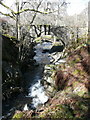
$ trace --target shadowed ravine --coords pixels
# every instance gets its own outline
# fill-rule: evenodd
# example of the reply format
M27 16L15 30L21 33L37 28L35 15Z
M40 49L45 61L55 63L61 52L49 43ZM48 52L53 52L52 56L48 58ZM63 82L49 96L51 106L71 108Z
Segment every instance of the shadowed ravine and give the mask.
M45 64L49 64L50 62L50 57L48 57L48 54L50 53L42 53L43 49L43 47L46 47L46 49L48 45L49 49L51 44L45 43L41 45L39 43L35 48L35 50L36 54L34 58L37 62L40 65L32 68L33 69L27 70L25 71L23 75L25 81L26 87L26 89L29 91L25 94L21 94L17 96L19 97L15 98L13 99L15 100L8 100L7 103L6 102L3 106L3 115L8 115L8 116L13 112L16 110L25 110L36 109L37 106L40 105L44 104L48 99L49 98L45 95L45 91L44 88L40 82L43 76L44 66Z

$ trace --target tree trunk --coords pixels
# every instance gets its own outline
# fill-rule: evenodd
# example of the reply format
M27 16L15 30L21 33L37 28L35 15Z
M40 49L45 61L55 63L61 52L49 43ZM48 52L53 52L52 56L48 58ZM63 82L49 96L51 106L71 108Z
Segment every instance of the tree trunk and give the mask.
M21 51L20 38L20 19L19 6L19 0L16 0L16 6L18 15L17 13L16 18L16 33L17 39L19 42L19 60L21 57Z
M48 35L50 35L50 24L48 27Z
M19 7L19 2L20 1L16 0L16 6L18 15L17 13L16 18L16 32L18 41L20 41L20 20Z
M88 38L87 43L88 47L88 51L90 54L90 0L88 3Z
M76 30L77 28L77 35L76 42L78 43L79 34L78 36L79 32L79 28L77 26Z
M44 25L44 30L46 36L47 28L46 30L46 25Z

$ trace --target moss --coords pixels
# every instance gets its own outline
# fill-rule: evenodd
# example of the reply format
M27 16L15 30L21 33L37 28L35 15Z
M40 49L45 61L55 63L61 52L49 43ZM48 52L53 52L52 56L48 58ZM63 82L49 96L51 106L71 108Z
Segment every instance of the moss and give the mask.
M16 37L15 36L11 36L8 34L2 34L5 36L11 39L16 39Z
M74 82L73 83L73 88L77 86L77 85L81 83L77 81L76 81Z
M84 118L86 113L88 109L87 104L85 102L81 101L77 101L74 105L76 107L72 109L70 106L71 105L65 104L61 105L61 104L56 105L55 107L44 112L42 112L44 113L40 115L39 118L56 118L69 119L78 120L76 119L86 120Z
M60 42L56 42L55 41L54 46L60 46L62 44Z
M69 61L69 65L73 67L74 66L76 62L73 60L74 61Z
M85 76L85 71L79 69L75 69L74 72L72 72L73 75L77 75L78 74L82 77L84 74Z
M33 40L37 42L37 43L41 42L42 38L41 40L41 37L37 37L37 38Z
M57 118L65 118L63 119L67 118L69 119L70 118L74 118L73 111L70 107L71 106L65 105L56 105L56 107L52 109L47 110L44 114L39 117L43 118L42 117Z
M83 120L84 117L85 117L85 114L87 114L87 111L88 111L88 104L87 101L78 101L75 104L76 109L74 109L74 114L78 115L78 118L82 118L82 120ZM84 119L85 120L85 119Z
M13 117L12 120L14 119L18 119L23 118L23 113L21 111L20 113L16 113Z
M75 82L73 82L73 86L72 84L75 94L76 94L81 97L83 97L87 96L88 92L87 88L83 85L85 84L78 81Z
M71 93L72 91L72 87L67 87L66 86L65 93Z
M51 35L43 35L45 36L38 37L33 40L37 42L37 43L41 43L43 39L50 40L53 38Z
M75 62L77 63L81 61L79 57L77 58L76 58Z
M86 91L82 90L83 91L79 91L78 90L77 95L82 97L83 96L86 94Z
M76 69L74 72L71 72L75 75L79 74L79 70Z

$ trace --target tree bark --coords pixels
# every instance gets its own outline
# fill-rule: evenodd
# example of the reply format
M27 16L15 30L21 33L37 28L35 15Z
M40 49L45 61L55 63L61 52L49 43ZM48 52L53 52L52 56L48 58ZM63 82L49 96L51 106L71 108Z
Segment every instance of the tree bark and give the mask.
M50 35L50 24L48 27L48 35Z
M16 18L16 35L17 39L19 42L19 59L21 59L21 49L20 36L20 19L19 6L19 0L16 0L16 6L18 15L17 13Z
M88 3L88 40L87 41L88 51L90 54L90 0Z
M44 25L44 30L46 36L47 28L46 30L46 25Z

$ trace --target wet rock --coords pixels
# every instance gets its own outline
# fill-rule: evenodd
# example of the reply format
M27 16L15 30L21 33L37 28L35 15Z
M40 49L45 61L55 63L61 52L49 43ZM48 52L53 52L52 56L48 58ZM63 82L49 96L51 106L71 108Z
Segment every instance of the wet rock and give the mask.
M48 83L52 83L53 85L53 81L51 77L48 77L47 81Z
M46 70L50 70L52 68L49 66L45 65L44 69Z
M47 90L49 93L53 92L53 87L51 86L49 86Z
M58 52L62 52L64 48L64 46L62 45L58 46L53 46L49 51L49 53Z
M44 53L48 52L49 54L49 50L47 49L45 49L41 52Z

